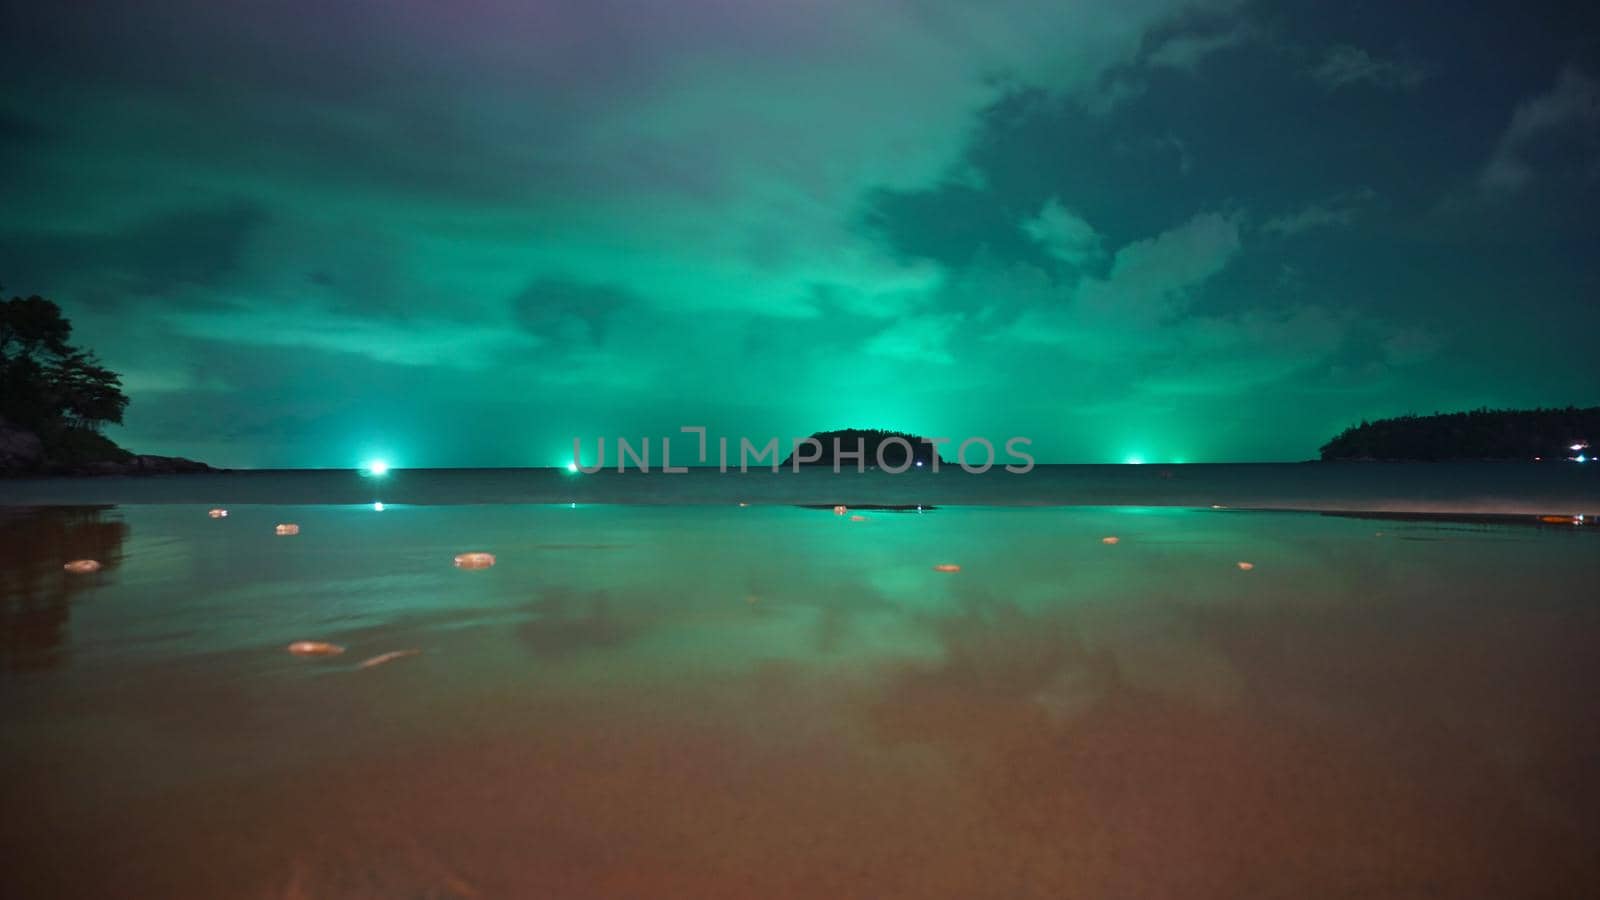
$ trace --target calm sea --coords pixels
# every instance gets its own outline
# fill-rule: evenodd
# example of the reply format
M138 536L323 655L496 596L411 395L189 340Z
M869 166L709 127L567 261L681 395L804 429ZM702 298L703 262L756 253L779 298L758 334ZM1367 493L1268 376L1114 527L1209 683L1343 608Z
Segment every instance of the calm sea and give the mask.
M951 466L938 473L914 471L899 475L818 470L737 473L695 468L684 474L625 472L578 474L552 468L395 470L380 478L354 470L254 470L208 475L0 480L0 505L143 504L358 504L508 504L593 503L667 505L801 505L1163 506L1461 513L1583 514L1600 512L1600 464L1551 463L1301 464L1119 465L1040 466L1022 476L998 469L973 475Z

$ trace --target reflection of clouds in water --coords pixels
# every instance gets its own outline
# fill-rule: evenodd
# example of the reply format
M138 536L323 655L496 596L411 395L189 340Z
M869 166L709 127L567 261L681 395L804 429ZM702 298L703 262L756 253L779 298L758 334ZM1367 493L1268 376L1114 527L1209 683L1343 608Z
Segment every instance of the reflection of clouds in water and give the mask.
M889 675L882 702L873 717L889 737L916 740L948 740L959 743L984 737L984 723L1004 718L1067 720L1090 709L1100 697L1115 689L1119 680L1115 658L1105 651L1089 652L1072 626L1059 618L1029 614L1008 603L970 602L961 614L926 618L925 625L935 632L944 654L935 664L910 664Z
M915 708L924 694L935 702L923 712L955 714L961 703L1034 705L1056 723L1066 723L1093 708L1107 694L1126 688L1204 707L1226 706L1240 696L1240 678L1228 661L1168 598L1130 598L1121 603L1060 599L1052 605L994 600L975 582L961 590L958 612L918 614L914 625L934 635L941 653L934 665L913 665L890 678L889 705Z
M53 668L64 660L71 599L98 585L120 565L129 528L123 521L105 518L106 507L68 507L27 509L0 508L0 670L21 671ZM74 572L62 568L70 560L93 559L100 563L92 571Z
M650 626L650 619L631 615L626 618L613 613L610 595L603 591L578 591L557 588L544 591L528 608L531 618L517 627L517 635L529 648L541 656L558 657L594 650L618 647Z
M1124 680L1128 685L1177 700L1208 706L1224 706L1236 700L1242 689L1240 678L1229 659L1206 640L1206 636L1185 620L1176 616L1153 616L1129 622L1103 622L1093 630L1095 645L1104 648L1115 657Z

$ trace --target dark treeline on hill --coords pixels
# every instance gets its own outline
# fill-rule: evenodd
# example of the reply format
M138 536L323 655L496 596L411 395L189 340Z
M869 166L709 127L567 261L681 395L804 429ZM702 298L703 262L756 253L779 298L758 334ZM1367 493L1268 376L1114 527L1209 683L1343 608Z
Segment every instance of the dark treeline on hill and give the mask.
M821 445L821 456L813 462L802 455L801 464L832 467L835 461L835 446L845 456L840 468L856 469L857 463L854 455L859 445L863 450L863 466L869 468L879 465L879 450L881 446L883 465L895 469L908 465L906 449L899 441L889 442L897 437L911 446L911 462L929 466L935 456L935 448L922 437L909 433L877 429L846 429L813 433L810 437ZM783 467L791 467L794 458L793 454L782 462Z
M1572 445L1585 445L1600 439L1600 407L1583 408L1569 407L1562 409L1505 410L1481 410L1425 416L1410 415L1362 423L1341 433L1321 448L1322 460L1404 460L1427 461L1456 460L1563 460L1590 450L1571 451Z
M37 296L0 301L0 474L118 474L203 470L208 467L188 460L130 454L101 433L106 424L120 424L128 402L118 374L101 365L94 354L70 344L72 326L53 301Z

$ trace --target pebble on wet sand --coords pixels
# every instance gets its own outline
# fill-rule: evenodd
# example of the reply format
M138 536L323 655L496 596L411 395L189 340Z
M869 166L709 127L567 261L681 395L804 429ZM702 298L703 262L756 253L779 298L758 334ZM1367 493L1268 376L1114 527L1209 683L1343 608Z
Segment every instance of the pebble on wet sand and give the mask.
M320 656L330 656L342 654L346 649L342 646L326 642L316 641L298 641L288 645L286 649L293 655L313 657Z
M81 559L68 562L63 567L65 571L75 574L86 574L98 571L101 567L101 563L95 560L89 559Z
M421 654L422 650L416 649L406 649L385 653L365 660L359 664L358 669L370 669L398 659Z
M459 568L468 569L485 569L494 565L496 561L494 555L484 552L469 552L456 555L454 559L454 565Z

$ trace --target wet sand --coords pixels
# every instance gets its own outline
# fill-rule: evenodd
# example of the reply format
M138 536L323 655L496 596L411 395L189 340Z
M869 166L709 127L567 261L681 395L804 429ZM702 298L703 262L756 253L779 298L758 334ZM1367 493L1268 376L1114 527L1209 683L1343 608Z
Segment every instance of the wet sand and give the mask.
M201 509L127 507L64 525L44 511L18 526L109 562L85 584L8 555L0 776L0 892L7 896L312 897L554 897L1585 896L1600 888L1599 612L1588 595L1600 571L1599 535L1580 529L1167 510L961 510L848 518L811 510L309 509L236 512L219 531ZM347 653L310 660L283 651L290 638L336 640ZM466 549L496 553L493 569L455 571L450 557ZM53 631L16 612L24 601L61 614ZM406 646L424 651L368 670L359 662ZM278 539L270 524L298 520L302 534Z

